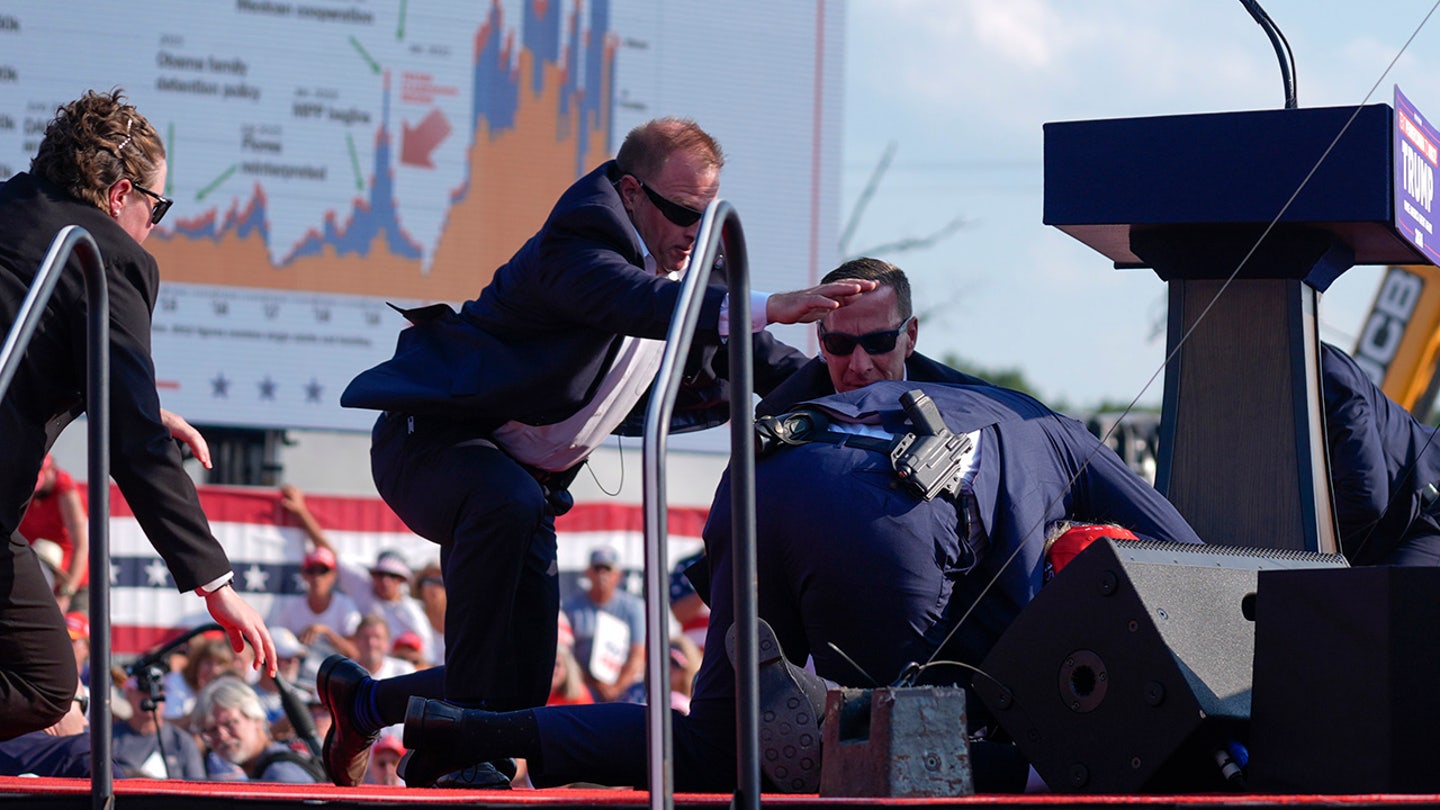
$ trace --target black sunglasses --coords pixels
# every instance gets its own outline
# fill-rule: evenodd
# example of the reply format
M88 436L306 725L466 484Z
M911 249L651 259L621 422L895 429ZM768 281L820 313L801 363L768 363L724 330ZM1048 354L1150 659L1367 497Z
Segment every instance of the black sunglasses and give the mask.
M894 329L877 331L857 336L852 334L836 332L825 332L822 325L820 329L819 341L827 353L839 356L849 356L858 344L870 355L879 355L888 353L895 349L899 336L906 328L914 316L911 316Z
M151 211L150 222L153 225L158 225L164 217L173 204L173 200L148 189L132 181L132 187L143 194L155 200L155 203Z
M680 227L687 227L699 221L704 213L672 201L655 191L639 178L635 177L641 188L650 200L668 221Z

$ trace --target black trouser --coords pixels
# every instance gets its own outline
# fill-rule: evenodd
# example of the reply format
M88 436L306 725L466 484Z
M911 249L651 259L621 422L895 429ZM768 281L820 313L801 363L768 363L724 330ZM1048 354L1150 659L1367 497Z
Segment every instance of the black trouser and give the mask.
M71 644L62 615L40 567L40 563L28 543L12 532L0 557L0 739L8 739L53 725L68 712L78 687L78 676Z
M543 489L526 469L464 426L419 420L412 433L410 418L387 414L378 421L372 435L372 468L377 488L384 500L413 531L439 545L446 592L444 698L450 702L500 711L542 706L548 698L555 657L559 590L554 516Z

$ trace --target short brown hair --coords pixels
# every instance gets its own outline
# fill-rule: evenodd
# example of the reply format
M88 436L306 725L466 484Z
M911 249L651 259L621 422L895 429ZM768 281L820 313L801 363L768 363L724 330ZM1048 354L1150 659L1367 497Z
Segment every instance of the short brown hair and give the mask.
M150 185L165 154L163 142L148 120L126 101L121 89L117 88L107 93L88 91L82 97L58 108L55 116L47 126L40 147L31 162L30 172L63 189L73 197L90 202L103 210L108 210L107 192L122 177L142 185Z
M647 181L658 174L668 158L677 153L687 153L701 158L703 163L718 170L724 166L724 156L719 143L690 118L662 117L637 126L628 133L617 155L616 161L621 171Z
M913 310L911 289L907 276L898 266L879 259L865 257L848 261L825 275L821 281L827 283L842 280L875 280L879 287L890 287L895 290L898 314L901 319L907 319L911 317Z

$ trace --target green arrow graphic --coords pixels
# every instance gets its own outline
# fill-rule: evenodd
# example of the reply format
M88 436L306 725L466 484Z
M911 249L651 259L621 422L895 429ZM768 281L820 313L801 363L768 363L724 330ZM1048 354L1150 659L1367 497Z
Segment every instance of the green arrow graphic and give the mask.
M364 191L364 186L363 178L353 137L353 136L347 132L346 137L353 170L356 178L357 190Z
M223 172L214 180L199 191L197 195L197 200L203 200L213 191L227 180L238 169L238 164L233 164Z
M379 74L381 70L380 66L368 53L358 40L353 35L348 38L351 44L368 64L374 73Z

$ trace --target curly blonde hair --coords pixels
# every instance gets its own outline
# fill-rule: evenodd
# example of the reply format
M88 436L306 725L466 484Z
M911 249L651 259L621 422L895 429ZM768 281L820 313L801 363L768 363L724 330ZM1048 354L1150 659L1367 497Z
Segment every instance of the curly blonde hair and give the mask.
M40 147L31 162L30 172L63 189L72 196L108 211L107 193L110 188L123 177L141 185L150 185L165 157L165 148L158 134L149 121L127 102L122 89L116 88L107 93L88 91L82 97L58 108L55 116L47 126Z

